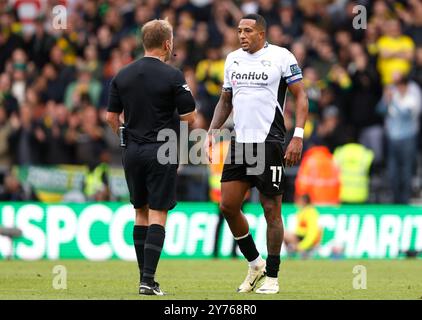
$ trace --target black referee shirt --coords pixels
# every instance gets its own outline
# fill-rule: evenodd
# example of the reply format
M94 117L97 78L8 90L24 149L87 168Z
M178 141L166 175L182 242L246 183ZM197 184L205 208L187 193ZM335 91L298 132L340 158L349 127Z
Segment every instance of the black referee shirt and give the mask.
M133 140L140 143L146 143L157 142L157 136L160 130L165 129L173 129L178 134L180 120L179 116L190 113L195 110L195 103L181 71L153 57L144 57L135 61L122 69L112 80L110 85L108 107L108 112L120 113L124 110L125 125L127 129L129 139Z

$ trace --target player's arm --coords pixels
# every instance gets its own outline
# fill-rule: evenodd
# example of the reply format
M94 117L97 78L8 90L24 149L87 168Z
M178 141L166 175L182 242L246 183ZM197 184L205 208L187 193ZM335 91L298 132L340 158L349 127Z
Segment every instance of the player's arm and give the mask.
M213 118L211 122L208 134L210 135L214 129L220 129L223 124L225 123L231 112L233 108L232 103L232 91L223 89L222 94L221 92L220 98L216 106L214 113Z
M287 86L289 90L294 97L296 102L296 116L295 133L293 137L288 146L285 157L287 167L288 166L292 166L299 162L301 155L303 147L303 129L305 125L308 113L308 100L303 81L297 81Z
M229 73L228 69L232 63L232 59L231 59L229 54L225 61L224 70L224 77L222 89L221 93L220 98L215 108L213 118L210 125L208 133L208 138L212 137L212 130L220 129L227 119L232 111L233 107L232 102L232 85L230 80Z
M224 78L223 85L221 93L220 98L215 108L214 113L204 145L208 158L211 162L211 156L210 152L215 141L213 134L213 131L221 128L231 114L233 108L232 101L233 94L232 93L232 83L231 85L228 69L232 62L229 54L225 61L224 70Z
M232 91L229 89L223 89L220 98L216 106L214 113L207 136L206 140L204 144L207 155L209 160L211 161L211 157L210 152L215 141L214 142L213 130L220 129L223 124L225 123L231 112L233 108L232 101Z

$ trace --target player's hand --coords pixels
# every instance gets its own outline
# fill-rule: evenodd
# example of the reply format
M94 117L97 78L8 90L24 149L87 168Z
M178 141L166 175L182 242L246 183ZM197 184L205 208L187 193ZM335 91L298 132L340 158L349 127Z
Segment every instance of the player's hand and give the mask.
M290 167L296 164L300 161L301 156L303 147L303 139L298 137L293 137L288 146L284 159L287 167Z
M215 144L215 139L213 135L208 133L206 139L204 143L204 147L205 153L210 163L212 162L212 153L213 147Z

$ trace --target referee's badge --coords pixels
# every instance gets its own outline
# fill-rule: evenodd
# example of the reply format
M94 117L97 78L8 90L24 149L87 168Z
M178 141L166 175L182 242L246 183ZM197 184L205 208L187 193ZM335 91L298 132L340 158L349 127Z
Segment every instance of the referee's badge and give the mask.
M267 60L261 60L261 64L265 67L270 67L271 65L271 61Z

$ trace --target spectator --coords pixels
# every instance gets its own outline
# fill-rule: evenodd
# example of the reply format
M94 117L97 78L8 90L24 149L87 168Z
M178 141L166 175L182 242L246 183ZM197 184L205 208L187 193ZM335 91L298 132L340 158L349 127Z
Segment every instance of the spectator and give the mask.
M11 133L12 129L10 122L9 123L6 110L4 107L0 106L0 168L8 168L11 164L11 159L8 140Z
M259 7L259 3L258 5L257 1L251 0L242 0L241 3L240 8L243 14L245 15L249 14L258 13Z
M369 186L370 170L374 157L374 153L362 145L354 143L350 143L337 147L334 153L334 158L340 170L340 180L341 184L340 191L340 199L342 203L363 203L367 202L369 195Z
M281 6L279 10L279 21L283 31L287 35L288 43L293 43L293 39L299 37L301 33L302 19L300 12L296 11L291 0L285 1L285 0L281 2Z
M370 24L374 25L378 32L382 32L384 25L387 20L393 19L393 14L384 0L375 0L373 6L373 13L369 20Z
M382 83L386 85L392 84L394 73L399 72L406 75L410 72L411 65L411 61L413 58L415 45L413 41L409 36L403 35L399 20L392 19L384 23L384 35L378 39L377 44L379 53L378 64L378 69L381 75Z
M8 17L8 13L0 13L0 21L1 21L0 25L1 29L0 36L0 73L3 73L5 70L6 62L10 57L16 48L20 48L23 47L23 39L18 35L12 32L11 27L11 23L6 22L8 21L7 15Z
M27 62L27 57L25 53L22 49L16 49L13 53L11 62L10 67L10 72L12 76L12 82L11 91L13 95L17 99L20 104L24 102L26 92L28 75L27 72L28 65Z
M402 10L403 14L407 15L409 20L408 21L410 25L409 30L409 34L415 43L416 46L422 46L422 2L418 0L411 0L409 1L410 9L408 10Z
M57 90L54 96L56 102L60 103L64 101L64 97L67 86L74 80L75 76L75 70L74 66L69 66L64 63L64 57L62 49L56 45L51 49L50 54L50 60L55 72L54 75L51 71L52 78L48 80L57 83L55 90Z
M329 106L323 111L323 115L322 120L317 129L315 141L317 145L322 145L327 146L331 153L339 146L343 145L352 139L344 125L341 123L339 111L337 107L333 106Z
M297 252L304 254L304 257L320 243L322 236L322 230L319 224L319 213L315 207L313 206L309 195L305 194L299 197L298 196L296 203L299 209L296 215L297 218L295 231L293 233L285 230L284 237L284 242L289 255L293 254Z
M370 149L374 151L375 157L374 162L379 165L383 158L383 136L382 119L376 111L376 106L382 94L382 89L378 73L375 67L369 63L369 59L361 44L357 43L350 44L350 50L352 59L348 67L348 71L351 78L352 88L349 95L350 99L346 113L348 119L355 131L355 137L357 141Z
M320 100L321 94L321 90L323 85L319 79L319 76L315 68L308 67L303 70L304 79L304 83L308 97L309 103L309 112L312 117L312 114L317 114L319 110L318 109L318 104Z
M105 25L103 25L98 29L97 34L98 43L97 45L99 56L100 61L105 62L109 59L112 49L117 45L113 43L113 41L112 34L109 27Z
M308 67L307 55L307 51L306 46L303 42L294 42L291 47L292 52L297 59L299 66L303 69L307 67Z
M200 127L207 129L212 119L214 113L214 109L218 101L222 84L224 79L224 61L221 56L221 50L217 47L208 47L206 54L206 58L198 63L196 70L196 78L199 84L198 98L200 102L199 117L201 119L200 123Z
M393 191L393 203L408 204L412 194L412 180L414 167L417 156L417 138L419 131L419 118L421 111L422 99L421 90L415 82L411 81L405 76L396 73L394 80L395 80L394 86L385 88L384 96L379 106L381 112L385 114L385 126L387 138L388 156L388 172L390 180L390 185Z
M31 37L27 45L28 50L30 53L32 59L38 69L41 70L45 64L49 62L49 54L51 50L55 43L54 37L47 33L44 27L44 20L42 16L41 16L36 19L35 24L35 32Z
M9 146L12 155L13 163L19 165L33 165L45 163L46 147L46 137L45 130L42 124L35 120L33 116L33 111L30 105L25 104L20 107L19 116L15 114L11 116L10 122L12 127L12 131L9 140Z
M323 75L328 74L332 67L336 64L337 60L337 59L332 46L329 42L326 41L319 43L316 48L316 51L318 55L318 58L313 60L310 64L317 70L320 75Z
M102 75L103 65L98 58L98 53L97 48L93 45L88 45L84 50L84 60L80 59L79 64L83 64L85 60L87 70L88 68L93 77L93 79L100 81L102 79Z
M89 165L93 167L97 165L99 160L99 156L105 147L104 132L99 123L98 113L94 106L89 106L82 110L78 111L71 115L71 119L69 125L69 129L67 132L67 139L68 143L75 143L76 163Z
M92 74L87 64L82 64L78 66L78 73L77 80L69 85L66 90L65 97L65 104L67 108L71 109L80 104L83 96L88 95L93 105L98 106L101 92L101 84L96 80L92 78Z
M9 116L13 113L17 113L18 111L18 102L16 98L14 96L11 91L11 79L8 73L3 73L1 74L0 75L0 105L6 110L7 116Z
M257 13L263 16L269 26L277 23L279 19L278 15L277 14L278 10L277 1L269 0L260 0L258 1L259 5Z
M333 157L328 148L324 146L314 146L306 151L303 156L297 175L295 183L295 187L296 199L308 193L312 203L320 205L335 205L339 203L340 187L339 173L338 168L334 161Z
M85 27L85 30L90 34L95 34L97 30L101 24L101 18L98 9L97 1L93 0L88 0L83 2L83 8L82 13L83 23Z
M411 75L410 76L412 80L416 82L419 86L421 89L422 87L422 46L416 49L415 59L415 63L412 69Z
M87 201L93 201L97 202L106 201L110 201L109 171L109 155L107 151L103 150L100 155L100 163L97 165L90 164L88 167L88 171L85 177L84 184L84 191L85 197Z
M290 39L283 34L283 32L282 28L278 25L275 24L268 27L268 42L272 44L280 46L285 47L290 43Z
M235 28L230 28L229 30L228 28L224 34L224 41L222 45L222 54L225 58L228 54L229 53L238 49L238 38L237 29Z
M47 138L46 139L46 147L48 154L47 158L48 160L48 164L54 165L65 164L73 164L74 160L75 146L66 140L66 134L68 130L68 116L69 112L65 105L61 104L56 105L54 102L50 101L48 104L50 114L46 122L50 124L46 131Z
M110 31L111 35L111 45L114 46L118 46L120 42L129 31L124 25L123 22L122 17L119 13L118 9L114 6L110 6L106 12L103 18L103 21L104 25L108 27Z
M193 37L188 43L188 56L187 60L189 65L194 66L198 65L199 60L200 62L204 56L205 58L206 49L208 45L209 35L208 30L208 26L205 22L201 22L196 25L196 30ZM237 40L237 34L236 36L236 42Z
M30 200L26 195L22 186L19 181L14 175L10 174L9 174L5 176L4 181L4 185L3 190L0 191L0 201L6 201L10 202L15 201L21 201Z
M365 32L364 42L366 51L369 53L370 57L371 64L376 64L377 57L378 53L378 46L377 41L379 37L379 33L377 28L374 23L369 23Z

